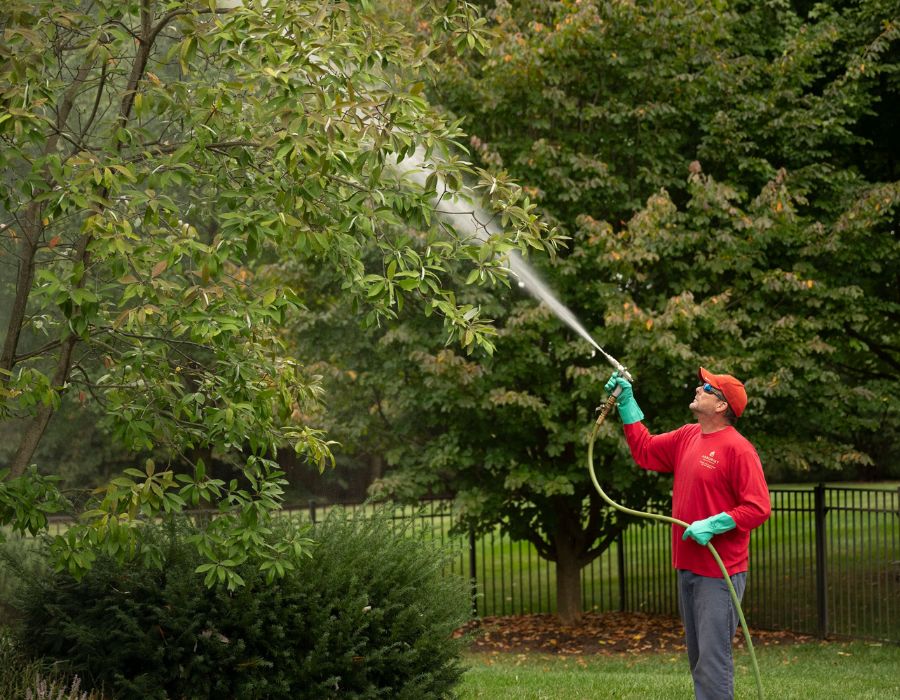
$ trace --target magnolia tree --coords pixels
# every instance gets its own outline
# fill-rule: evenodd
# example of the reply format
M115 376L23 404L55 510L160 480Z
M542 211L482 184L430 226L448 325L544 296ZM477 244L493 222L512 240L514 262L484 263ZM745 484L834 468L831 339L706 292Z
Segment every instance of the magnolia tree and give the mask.
M461 303L443 282L449 265L470 264L487 280L502 274L498 254L526 245L552 251L557 242L538 221L522 191L459 160L460 131L432 110L421 93L433 52L482 45L484 24L466 3L426 2L415 37L371 4L291 0L233 2L158 0L9 0L0 11L4 39L0 48L0 261L15 274L1 292L0 420L15 427L16 444L0 479L0 523L36 532L46 524L46 513L62 506L49 464L33 466L34 453L66 393L100 408L112 439L125 450L156 450L165 461L150 461L115 478L91 500L82 522L55 541L58 563L78 575L98 553L159 561L159 553L139 539L141 517L209 504L221 511L198 540L207 581L241 585L233 567L252 554L275 577L304 549L302 539L265 546L266 523L281 501L283 479L274 460L278 449L290 448L321 469L332 460L328 438L305 420L321 401L320 383L286 348L282 328L305 300L268 271L292 262L330 269L361 320L371 324L391 318L404 303L442 317L446 335L465 348L492 349L491 328L476 306ZM457 188L465 177L474 182L480 207L503 222L505 232L457 232L433 215L446 187ZM226 483L207 474L209 456L233 461L242 478ZM413 157L431 177L412 178L397 163ZM396 235L399 221L415 222L416 235ZM191 465L177 474L173 464Z

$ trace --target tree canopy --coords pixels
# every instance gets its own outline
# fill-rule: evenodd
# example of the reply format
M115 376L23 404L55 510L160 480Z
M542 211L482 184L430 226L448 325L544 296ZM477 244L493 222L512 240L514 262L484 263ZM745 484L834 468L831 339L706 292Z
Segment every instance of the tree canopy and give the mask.
M540 268L552 287L601 344L636 374L636 395L654 431L670 430L691 419L687 408L699 365L745 379L751 402L738 427L759 447L769 479L814 474L887 474L897 461L898 313L897 170L873 137L885 133L898 102L898 21L892 4L878 1L793 8L787 3L537 1L517 3L495 2L488 13L495 38L485 56L447 57L433 89L433 99L462 118L481 164L519 179L550 221L573 238L566 252ZM499 321L498 352L491 358L469 358L429 341L434 332L416 318L359 346L334 343L328 374L351 398L353 436L338 438L352 445L376 445L393 467L378 485L379 491L413 497L430 492L454 492L464 524L481 530L500 524L557 563L560 611L575 616L580 605L577 571L610 543L624 522L601 508L584 470L585 441L610 368L551 314L526 296L478 289L465 292ZM608 423L596 451L599 476L619 499L636 509L665 499L670 482L636 472L617 429ZM322 324L310 318L306 330L332 338Z

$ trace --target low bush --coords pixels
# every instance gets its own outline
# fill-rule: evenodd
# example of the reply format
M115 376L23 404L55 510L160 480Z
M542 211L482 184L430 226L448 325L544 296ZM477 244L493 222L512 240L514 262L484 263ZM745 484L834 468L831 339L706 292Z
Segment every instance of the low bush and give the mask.
M16 616L16 611L9 603L14 598L21 583L42 577L46 573L47 565L41 554L39 540L18 534L5 532L0 532L0 628Z
M444 574L448 554L399 526L395 531L385 510L373 516L349 517L337 512L317 527L311 558L270 585L251 561L240 566L239 573L247 585L235 591L206 587L195 570L199 563L195 547L187 541L194 531L184 522L155 527L153 533L165 553L162 571L123 565L100 558L81 582L61 573L27 582L19 599L21 642L35 655L64 662L68 671L112 691L116 698L407 698L414 699L446 697L461 678L460 641L451 634L466 618L469 603L464 580Z

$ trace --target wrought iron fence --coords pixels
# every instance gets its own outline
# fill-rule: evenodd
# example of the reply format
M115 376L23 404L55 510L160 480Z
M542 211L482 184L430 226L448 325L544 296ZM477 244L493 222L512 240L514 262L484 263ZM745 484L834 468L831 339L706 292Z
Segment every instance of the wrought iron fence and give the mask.
M749 626L761 629L778 629L817 635L875 639L900 642L900 489L819 486L770 489L773 515L751 537L751 567L743 607ZM430 501L419 507L397 507L395 516L458 551L450 570L473 581L473 612L479 616L556 612L555 564L539 558L531 544L512 541L499 527L481 537L449 535L452 515L449 501ZM670 526L650 520L629 527L614 545L581 571L584 610L611 611L637 611L677 615L676 579L670 563ZM315 521L324 510L314 504L303 516Z
M764 628L788 629L824 636L832 635L900 641L900 490L845 487L827 487L820 485L812 489L778 489L772 491L773 516L752 538L750 579L747 590L745 610L749 623Z
M751 536L751 566L743 606L750 628L790 630L798 633L900 642L900 489L819 486L771 489L772 517ZM556 565L540 558L529 543L511 541L500 526L482 536L450 535L453 518L451 501L437 501L395 508L393 521L440 542L454 551L449 571L472 580L473 614L480 616L556 612ZM581 572L583 609L601 611L636 611L677 615L676 579L670 563L670 526L647 519L627 528L614 544ZM308 508L288 511L291 518L314 523L336 506L355 511L372 507L358 504L321 506L311 502Z

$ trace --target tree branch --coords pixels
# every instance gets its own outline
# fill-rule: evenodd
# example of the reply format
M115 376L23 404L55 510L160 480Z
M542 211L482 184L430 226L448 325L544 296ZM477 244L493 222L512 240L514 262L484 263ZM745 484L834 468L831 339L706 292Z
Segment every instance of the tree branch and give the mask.
M609 547L613 544L620 533L624 531L624 526L618 524L606 533L604 537L600 540L598 545L586 551L579 560L581 567L585 566L589 564L595 559L609 549Z
M35 229L27 232L23 244L23 262L21 263L13 315L10 320L10 328L0 360L0 368L11 369L34 276L34 258L42 229L40 204L34 202L28 206L28 220ZM151 0L142 0L140 10L142 34L120 110L119 121L123 126L127 123L133 106L137 85L146 68L152 46L149 40L152 26ZM10 476L14 478L22 474L28 466L54 412L52 406L42 406L22 434L18 447L10 465ZM56 134L51 134L45 147L45 154L53 151L74 104L75 97L81 88L94 64L92 59L82 64L75 78L65 94L57 115ZM71 371L73 351L79 340L77 335L73 334L62 341L54 375L51 381L53 386L60 390L66 385ZM79 242L74 262L83 264L87 269L89 256L88 248L92 238L89 234L84 234ZM83 287L87 278L83 275L77 287ZM108 193L104 187L101 198L105 199ZM117 151L121 151L122 143L118 142Z
M15 294L2 350L0 354L0 368L10 373L15 365L15 359L34 278L34 261L43 228L40 203L32 200L26 209L22 223L22 239L20 244L19 265L16 280ZM74 106L75 97L87 78L94 64L94 59L88 59L79 68L73 82L65 92L56 115L56 131L50 134L44 146L43 155L50 155L56 148L60 134ZM6 383L10 379L8 374L0 373L0 383ZM49 180L49 172L45 171L45 182Z
M152 40L156 35L151 36L152 28L152 14L150 8L150 0L142 0L140 11L141 33L138 39L138 48L132 68L122 99L119 116L119 122L123 126L127 123L135 98L138 84L144 74L153 44ZM121 142L117 148L121 149Z
M149 340L158 341L174 345L186 345L208 351L213 351L212 347L191 341L172 338L166 338L158 336L138 334L130 333L113 329L108 330L117 335L143 340Z
M173 10L162 17L154 27L150 30L149 39L150 44L154 43L159 33L174 19L178 16L196 14L200 15L205 14L227 14L234 11L235 8L217 8L213 9L205 8L193 8L191 9Z
M541 557L549 561L555 561L556 556L550 545L536 532L531 532L526 537L527 541L534 545L536 550Z
M85 125L82 127L80 136L70 157L79 151L84 149L84 142L89 130L92 125L98 111L99 105L105 88L107 73L106 63L104 62L101 68L101 72L99 84L97 88L97 92L91 113Z
M854 329L850 324L844 324L844 329L847 334L866 343L872 353L882 361L896 371L900 373L900 361L889 354L889 351L896 350L890 346L878 344L873 341Z

